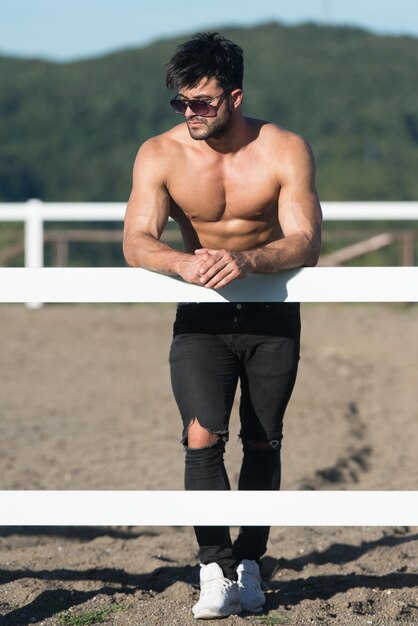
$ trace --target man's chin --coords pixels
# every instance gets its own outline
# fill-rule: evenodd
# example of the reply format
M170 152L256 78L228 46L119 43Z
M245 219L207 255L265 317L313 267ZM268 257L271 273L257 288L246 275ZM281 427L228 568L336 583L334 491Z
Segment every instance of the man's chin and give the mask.
M188 125L188 127L189 133L192 138L196 140L202 140L207 139L210 135L210 134L207 129L208 128L194 128Z

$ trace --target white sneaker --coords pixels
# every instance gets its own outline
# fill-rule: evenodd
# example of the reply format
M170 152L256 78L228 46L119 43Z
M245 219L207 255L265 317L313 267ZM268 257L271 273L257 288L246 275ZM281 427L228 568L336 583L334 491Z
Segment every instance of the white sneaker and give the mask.
M199 600L192 609L195 619L209 619L213 618L226 617L232 614L237 614L241 612L240 595L237 583L224 577L222 569L216 562L205 565L201 565L200 578L201 591Z
M245 559L243 559L237 568L238 580L238 584L242 609L246 611L255 612L259 612L262 610L265 603L265 596L261 589L261 580L260 569L256 561Z

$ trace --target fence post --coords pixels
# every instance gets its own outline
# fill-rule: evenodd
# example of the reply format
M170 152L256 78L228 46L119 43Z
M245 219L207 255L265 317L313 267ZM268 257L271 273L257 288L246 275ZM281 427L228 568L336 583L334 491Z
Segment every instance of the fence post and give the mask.
M26 204L26 210L24 232L24 240L25 248L24 259L25 267L30 268L42 268L44 263L43 240L43 219L41 209L42 205L42 201L38 199L29 199ZM26 305L30 308L38 308L43 305L40 303L33 302Z
M412 230L401 232L401 264L404 266L414 266L414 233Z
M26 209L24 236L25 244L25 267L39 268L43 267L43 223L41 211L42 201L38 199L29 199L26 204Z
M67 267L69 259L69 241L65 233L62 233L56 238L54 248L54 267Z

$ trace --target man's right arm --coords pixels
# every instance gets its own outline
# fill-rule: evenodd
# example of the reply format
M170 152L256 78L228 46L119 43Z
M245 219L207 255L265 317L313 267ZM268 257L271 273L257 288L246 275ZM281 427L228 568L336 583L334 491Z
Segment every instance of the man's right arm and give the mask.
M139 267L169 275L178 275L188 282L200 284L200 272L201 260L194 255L178 251L159 240L168 220L170 208L170 197L167 191L165 173L168 168L168 157L160 138L154 138L144 143L137 155L134 166L133 175L133 186L125 216L123 247L125 258L128 264L133 267Z

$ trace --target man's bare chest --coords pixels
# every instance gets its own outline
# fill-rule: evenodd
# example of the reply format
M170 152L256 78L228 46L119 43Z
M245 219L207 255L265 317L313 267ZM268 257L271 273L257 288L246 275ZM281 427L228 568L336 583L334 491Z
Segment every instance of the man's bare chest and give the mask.
M198 163L194 164L189 162L177 163L173 168L168 177L168 190L173 203L183 211L189 219L200 221L220 221L224 219L261 219L271 211L272 207L277 208L279 185L273 173L265 163L255 162L238 163L233 165L222 163L212 164Z

